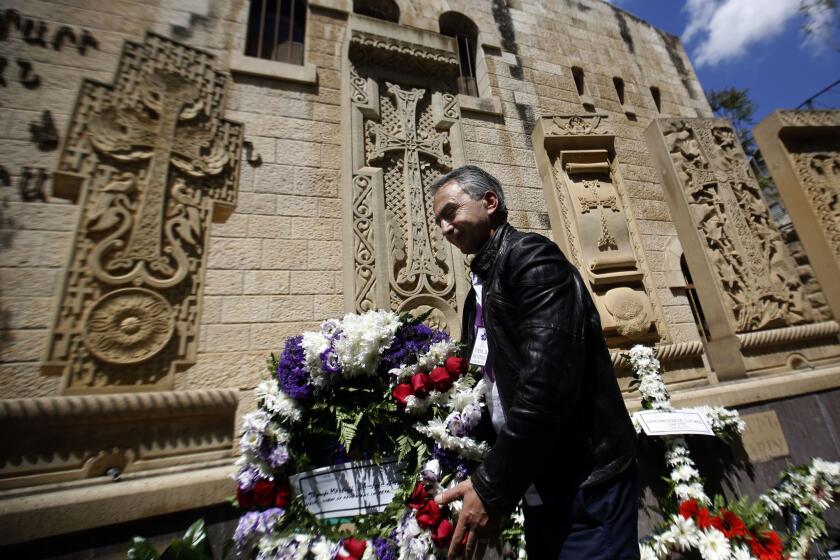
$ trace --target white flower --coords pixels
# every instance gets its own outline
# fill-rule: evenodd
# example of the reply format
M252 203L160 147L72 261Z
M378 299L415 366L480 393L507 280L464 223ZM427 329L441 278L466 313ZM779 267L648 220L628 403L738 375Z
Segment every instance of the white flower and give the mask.
M668 529L662 536L676 548L681 551L687 551L696 546L698 541L697 528L693 520L685 518L679 514L671 516L671 524Z
M678 482L687 482L692 480L699 476L699 472L695 469L689 465L685 464L678 467L674 469L671 473L671 480Z
M435 483L440 480L441 470L441 466L439 460L435 459L431 459L425 464L421 472L421 475L426 482L431 483Z
M661 535L654 535L650 542L650 546L657 558L662 559L667 558L669 551L668 543L666 539Z
M409 395L406 399L406 413L417 415L425 413L430 407L433 401L429 398L419 398L415 395Z
M334 342L334 348L342 368L342 375L349 378L360 375L374 375L381 353L391 345L395 333L399 325L399 318L395 313L388 311L370 311L360 315L349 313L342 320L342 331Z
M328 380L326 375L322 369L323 363L320 354L329 348L329 340L320 332L307 331L302 334L301 346L304 350L305 362L310 374L311 384L317 388L322 388L327 384Z
M253 451L257 450L260 446L262 442L262 435L263 434L251 431L246 431L243 435L240 441L240 445L243 450L249 450Z
M658 560L658 559L653 549L649 546L645 544L639 544L640 552L640 560Z
M244 431L252 431L262 433L266 430L271 419L270 415L265 410L256 410L243 416L243 425Z
M811 466L811 470L828 479L829 483L833 485L837 485L840 484L840 462L833 462L824 460L820 458L814 458Z
M257 399L267 411L293 422L300 420L301 416L301 409L297 402L292 399L280 390L279 385L276 379L272 378L261 381L255 390L255 394Z
M485 442L481 442L469 437L457 437L450 434L445 423L438 419L432 419L425 425L419 424L415 425L415 429L422 434L435 440L441 447L455 452L460 456L467 459L476 460L480 460L489 450L489 445Z
M732 549L732 554L731 556L732 560L755 560L755 558L751 555L750 551L746 546L742 545L738 545Z
M721 531L711 527L698 533L698 542L697 546L701 555L704 560L729 560L731 553L730 545L729 541Z

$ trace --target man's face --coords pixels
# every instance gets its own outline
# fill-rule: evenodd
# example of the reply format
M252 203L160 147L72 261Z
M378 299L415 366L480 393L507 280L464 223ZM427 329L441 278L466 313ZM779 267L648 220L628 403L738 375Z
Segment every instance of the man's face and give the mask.
M498 198L492 191L485 193L484 198L477 200L472 199L454 180L446 183L435 192L433 206L436 220L446 240L455 246L464 254L476 254L493 233L492 216L498 208Z

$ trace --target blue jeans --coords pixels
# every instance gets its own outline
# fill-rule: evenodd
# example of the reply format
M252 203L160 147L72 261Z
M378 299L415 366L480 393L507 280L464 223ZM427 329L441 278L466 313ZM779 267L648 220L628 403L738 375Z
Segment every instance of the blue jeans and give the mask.
M618 475L596 486L574 489L556 503L539 506L524 506L526 543L529 560L639 560L637 525L638 518L637 503L637 467L633 464Z

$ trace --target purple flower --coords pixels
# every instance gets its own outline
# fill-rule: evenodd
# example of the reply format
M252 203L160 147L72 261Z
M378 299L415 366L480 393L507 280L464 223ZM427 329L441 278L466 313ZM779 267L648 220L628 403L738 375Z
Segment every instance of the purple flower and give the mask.
M251 489L259 476L258 472L254 469L246 466L240 470L236 478L238 487L242 490L246 492Z
M233 536L234 541L238 550L242 551L251 542L272 531L280 518L285 514L285 510L281 508L271 508L261 512L248 512L241 517Z
M322 364L322 371L330 375L337 375L341 370L339 360L332 346L329 346L319 354Z
M452 435L456 437L461 437L465 435L467 430L464 422L460 413L454 412L449 415L445 421L447 431Z
M371 542L373 546L375 555L378 560L397 560L397 546L396 541L390 538L374 537Z
M289 451L285 444L280 443L270 451L266 459L271 466L276 469L281 467L287 463L289 459Z
M384 377L389 370L405 365L411 365L417 362L417 355L427 352L432 344L450 339L445 331L433 329L422 323L410 325L404 324L397 328L393 342L383 353L380 362L380 372Z
M312 390L309 373L305 365L305 353L301 344L303 336L295 336L287 339L277 367L277 375L281 390L293 399L306 399L312 395Z

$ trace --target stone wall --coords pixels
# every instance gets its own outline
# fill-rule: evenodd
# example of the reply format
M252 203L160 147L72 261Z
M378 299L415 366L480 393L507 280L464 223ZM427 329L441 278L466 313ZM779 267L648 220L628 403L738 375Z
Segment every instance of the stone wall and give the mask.
M284 337L344 312L342 261L342 178L341 77L349 2L322 0L308 3L305 66L317 72L316 84L268 67L251 73L241 62L248 11L247 2L114 2L104 6L82 2L7 2L8 38L0 44L0 55L8 60L2 97L2 163L10 178L4 190L2 266L2 395L8 399L59 394L60 377L39 371L57 290L63 279L66 257L80 208L52 196L50 175L56 166L57 144L41 138L50 127L43 112L48 111L58 139L63 139L83 77L111 84L124 41L141 42L147 30L216 54L220 67L232 70L225 117L244 124L245 133L236 209L226 222L211 225L197 363L174 377L177 389L251 388L257 380L264 354L277 350ZM707 116L710 109L677 39L606 3L498 2L401 2L401 24L437 32L437 17L449 9L471 16L480 29L482 99L461 99L466 161L483 166L501 179L508 191L513 225L553 236L531 144L531 130L540 115L605 113L615 128L619 168L652 273L652 286L664 312L664 341L687 341L697 337L692 314L680 290L671 290L665 277L667 245L676 235L641 135L647 122L659 114L649 91L652 85L660 89L662 115ZM570 67L579 66L585 72L585 110ZM626 88L625 107L620 106L611 78L621 75ZM490 110L469 110L489 100ZM46 28L40 45L37 31L42 22ZM34 30L25 35L29 19Z

